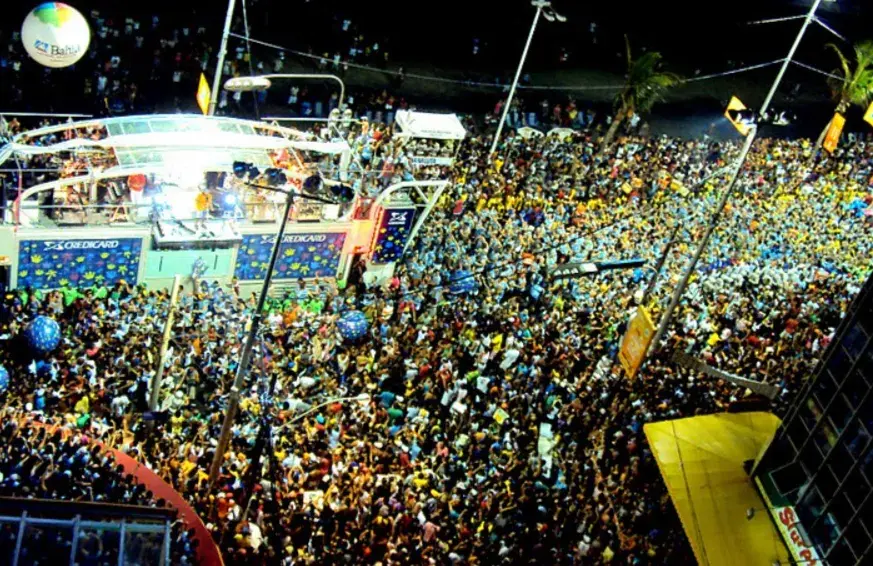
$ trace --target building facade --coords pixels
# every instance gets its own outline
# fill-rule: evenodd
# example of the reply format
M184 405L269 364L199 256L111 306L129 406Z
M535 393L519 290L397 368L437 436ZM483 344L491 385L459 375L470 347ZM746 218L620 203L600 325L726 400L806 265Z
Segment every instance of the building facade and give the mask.
M873 559L873 505L871 499L873 476L873 455L871 437L873 429L873 277L871 277L853 302L816 370L794 402L771 444L753 472L756 483L770 505L770 510L796 560L809 564L822 563L843 566L869 564Z

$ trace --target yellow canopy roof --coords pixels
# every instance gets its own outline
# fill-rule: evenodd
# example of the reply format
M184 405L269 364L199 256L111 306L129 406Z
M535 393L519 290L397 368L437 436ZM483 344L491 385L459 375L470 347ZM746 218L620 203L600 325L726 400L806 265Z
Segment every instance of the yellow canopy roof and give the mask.
M789 555L759 496L743 466L744 461L756 459L774 435L781 421L774 415L763 412L748 413L722 413L647 424L644 431L699 564L716 566L755 565L770 566L776 562L789 564ZM746 517L748 509L756 510L751 520Z

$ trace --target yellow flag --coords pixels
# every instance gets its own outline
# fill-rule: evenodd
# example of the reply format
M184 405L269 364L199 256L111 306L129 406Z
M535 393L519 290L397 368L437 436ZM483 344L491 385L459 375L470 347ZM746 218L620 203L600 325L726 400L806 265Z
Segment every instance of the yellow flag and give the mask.
M869 106L864 115L863 119L868 123L872 125L873 125L873 102L871 102L870 106Z
M845 123L845 119L843 115L839 113L836 113L832 119L822 145L827 151L831 153L836 149Z
M749 127L746 125L733 120L729 114L731 111L742 110L746 110L747 108L736 96L732 96L724 115L739 132L744 136L748 135L749 131Z
M201 73L198 87L196 95L196 99L199 107L204 115L208 114L208 110L211 99L211 91L204 74Z

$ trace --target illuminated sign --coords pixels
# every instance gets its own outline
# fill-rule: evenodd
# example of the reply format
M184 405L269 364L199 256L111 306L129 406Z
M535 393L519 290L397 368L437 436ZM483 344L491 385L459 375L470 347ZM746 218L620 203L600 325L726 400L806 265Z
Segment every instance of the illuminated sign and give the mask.
M790 507L777 507L773 509L777 518L777 526L793 557L798 564L803 564L809 566L816 566L822 562L815 548L812 544L807 542L807 539L797 518L794 508Z

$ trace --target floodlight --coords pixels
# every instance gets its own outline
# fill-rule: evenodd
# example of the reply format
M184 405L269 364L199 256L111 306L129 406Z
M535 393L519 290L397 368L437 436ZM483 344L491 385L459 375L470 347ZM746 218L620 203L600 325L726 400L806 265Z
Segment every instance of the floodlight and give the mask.
M304 180L302 187L303 191L312 194L316 194L320 192L323 185L323 181L321 177L317 174L311 176Z

